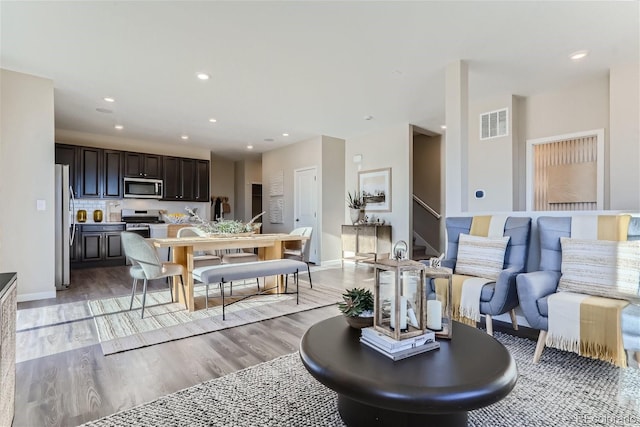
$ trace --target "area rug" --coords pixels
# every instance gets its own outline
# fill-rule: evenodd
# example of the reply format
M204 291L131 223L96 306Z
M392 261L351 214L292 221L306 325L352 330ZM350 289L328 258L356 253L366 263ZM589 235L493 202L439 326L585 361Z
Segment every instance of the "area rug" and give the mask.
M299 312L335 304L341 300L341 290L318 283L311 289L307 282L300 281L299 305L294 294L274 294L255 296L225 307L225 321L222 320L222 306L212 306L207 310L197 310L189 313L182 304L171 303L169 290L146 293L145 318L141 318L141 296L137 295L134 304L134 310L129 310L130 296L89 301L88 305L95 322L102 351L106 355L221 330ZM234 284L234 295L242 294L244 288L248 288L253 293L256 289L256 282L248 282L244 285ZM194 293L196 297L204 295L204 286L197 286ZM210 298L219 291L210 289Z
M282 427L344 426L337 411L336 394L315 380L304 368L297 352L168 395L146 404L85 424L94 427L119 426L264 426ZM546 349L539 364L531 362L536 342L496 332L496 338L506 346L516 360L519 376L516 386L508 396L497 403L469 413L469 427L559 426L570 427L640 424L640 371L636 369L621 369L609 364L553 349Z

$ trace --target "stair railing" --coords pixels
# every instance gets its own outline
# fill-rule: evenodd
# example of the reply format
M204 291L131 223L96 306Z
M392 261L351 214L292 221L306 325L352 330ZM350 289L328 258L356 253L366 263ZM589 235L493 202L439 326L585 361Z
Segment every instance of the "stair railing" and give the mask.
M441 219L441 215L425 202L413 193L413 200L419 204L422 208L428 212L437 219Z

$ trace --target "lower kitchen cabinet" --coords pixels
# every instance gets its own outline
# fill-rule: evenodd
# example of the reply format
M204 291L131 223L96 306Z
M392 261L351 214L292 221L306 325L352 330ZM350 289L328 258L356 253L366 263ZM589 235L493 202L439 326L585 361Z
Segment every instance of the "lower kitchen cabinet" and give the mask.
M76 236L78 243L76 261L70 265L74 268L125 265L125 258L121 243L121 233L125 228L124 224L87 224L78 226L78 232Z

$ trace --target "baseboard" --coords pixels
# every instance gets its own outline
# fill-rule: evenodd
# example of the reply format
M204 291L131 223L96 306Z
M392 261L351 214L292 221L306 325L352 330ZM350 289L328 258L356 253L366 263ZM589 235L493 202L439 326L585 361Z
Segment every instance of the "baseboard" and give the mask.
M47 299L56 298L56 293L55 289L51 291L25 294L17 294L17 302L25 302L30 301Z

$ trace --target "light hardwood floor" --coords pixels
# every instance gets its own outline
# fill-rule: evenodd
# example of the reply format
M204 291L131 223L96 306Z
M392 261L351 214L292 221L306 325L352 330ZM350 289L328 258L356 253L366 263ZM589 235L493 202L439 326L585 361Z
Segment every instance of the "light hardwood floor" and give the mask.
M72 271L72 288L58 292L57 299L20 303L18 309L32 314L22 316L24 325L17 324L18 351L15 426L72 426L138 405L164 395L298 350L299 340L308 327L320 320L340 314L335 306L325 307L256 323L103 357L93 322L84 310L86 300L129 294L131 285L126 266ZM312 271L314 286L325 284L342 288L367 285L373 283L373 269L364 265L354 266L347 263L343 270L339 267ZM150 284L150 290L167 289L166 281L155 281ZM302 292L307 284L301 280Z

